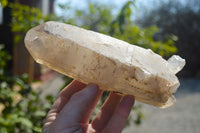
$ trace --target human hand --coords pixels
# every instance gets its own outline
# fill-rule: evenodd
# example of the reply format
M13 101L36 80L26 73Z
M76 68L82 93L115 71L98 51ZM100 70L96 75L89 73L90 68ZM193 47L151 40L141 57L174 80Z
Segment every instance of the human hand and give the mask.
M64 89L63 89L54 103L51 109L48 113L43 127L43 133L102 133L100 132L107 133L120 133L122 130L128 117L132 107L134 103L134 96L125 96L123 97L117 94L111 93L105 102L102 106L100 110L94 118L91 123L89 123L90 117L101 96L103 91L99 89L96 85L92 84L86 85L80 82L74 80Z

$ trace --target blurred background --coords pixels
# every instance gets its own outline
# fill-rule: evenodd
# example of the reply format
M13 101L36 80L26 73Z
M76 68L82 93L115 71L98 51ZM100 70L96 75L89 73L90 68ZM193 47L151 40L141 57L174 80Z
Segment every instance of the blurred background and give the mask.
M186 60L186 65L182 71L177 74L180 79L181 85L176 93L177 103L172 107L165 109L161 109L137 102L123 131L125 133L174 133L178 132L187 133L200 133L200 127L200 57L200 0L131 0L73 0L0 0L0 133L34 133L41 132L43 120L57 95L60 90L73 80L47 68L47 67L37 64L29 54L24 45L24 36L29 29L46 21L57 21L79 26L91 30L106 34L125 41L131 44L151 49L166 59L176 53ZM94 113L95 114L109 93L105 92Z

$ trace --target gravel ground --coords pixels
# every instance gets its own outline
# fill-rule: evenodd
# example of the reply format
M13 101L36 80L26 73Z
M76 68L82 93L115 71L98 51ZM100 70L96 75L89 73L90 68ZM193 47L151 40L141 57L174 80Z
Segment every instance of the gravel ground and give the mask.
M146 119L144 120L140 126L136 126L133 122L128 128L124 129L123 133L176 133L200 133L200 80L194 79L182 79L181 81L181 85L179 89L176 94L177 101L175 105L175 106L165 109L161 109L144 104L142 104L142 110L144 113ZM131 111L131 116L134 120L135 113Z

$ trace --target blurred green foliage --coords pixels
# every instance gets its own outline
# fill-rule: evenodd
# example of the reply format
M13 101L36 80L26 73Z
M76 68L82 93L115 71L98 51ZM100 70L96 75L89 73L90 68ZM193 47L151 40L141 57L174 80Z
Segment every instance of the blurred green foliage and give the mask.
M96 3L88 3L87 10L75 9L75 16L64 16L65 12L69 12L70 8L70 3L63 4L58 6L63 10L63 16L58 17L54 14L52 14L45 16L42 14L40 9L19 4L20 3L9 4L12 9L12 14L13 18L11 26L13 31L21 34L16 34L14 38L14 42L16 43L23 39L25 34L29 29L46 21L58 21L72 24L81 26L81 27L109 35L125 41L131 43L129 44L137 45L142 47L151 49L162 56L167 57L174 53L178 52L174 44L174 39L173 41L174 36L169 36L163 41L154 41L154 34L160 30L155 26L150 26L146 28L141 28L135 24L131 20L131 16L133 12L135 6L134 4L134 0L126 2L122 8L119 12L115 18L112 13L112 6Z
M160 0L160 4L156 7L151 9L149 9L142 13L141 17L136 20L137 24L138 24L142 27L148 27L153 24L159 27L159 31L156 36L155 34L155 39L160 40L166 40L166 37L173 35L175 35L176 36L172 36L174 38L175 42L175 46L177 47L178 51L177 55L179 55L187 61L186 65L183 70L179 73L179 76L190 77L200 77L200 60L199 62L200 53L200 3L195 0L186 1L178 0L170 0L163 2Z
M11 58L11 55L7 54L7 52L2 50L4 49L4 45L0 45L0 75L4 75L5 73L5 72L7 65L7 60L8 62Z
M7 68L7 63L11 58L11 56L4 50L3 49L3 45L0 45L0 103L2 112L0 112L0 133L35 133L39 132L38 133L42 131L42 127L43 121L45 117L53 102L53 97L49 96L46 97L46 102L40 100L39 96L40 92L37 92L33 91L29 83L28 82L28 75L25 74L21 76L11 76L7 73L6 66Z
M55 14L46 15L46 16L42 14L41 10L39 8L31 7L17 3L9 3L9 6L12 10L12 24L11 22L12 31L16 33L14 37L14 42L16 45L19 41L23 40L25 34L29 29L42 23L49 20L54 21L52 20L58 21L62 21L62 18L57 17Z
M133 13L135 9L135 1L133 0L126 3L125 3L117 15L113 15L112 11L112 7L113 6L96 3L89 3L87 9L89 10L76 10L75 24L83 27L87 29L95 31L106 34L125 41L131 44L140 46L141 47L148 48L152 50L160 55L164 57L168 57L173 54L177 52L177 49L174 44L175 38L174 36L170 36L166 37L166 39L162 41L161 40L157 41L154 40L154 34L160 31L159 30L156 26L150 26L146 28L142 28L137 25L131 20L131 16Z
M0 7L4 7L3 8L7 6L8 2L7 0L0 0Z
M22 5L18 3L10 3L9 5L12 9L12 21L11 28L12 26L12 31L18 33L24 33L30 29L30 28L40 24L44 19L42 14L39 8L33 8L28 6ZM14 39L14 43L16 43L23 39L23 35L25 34L17 34Z

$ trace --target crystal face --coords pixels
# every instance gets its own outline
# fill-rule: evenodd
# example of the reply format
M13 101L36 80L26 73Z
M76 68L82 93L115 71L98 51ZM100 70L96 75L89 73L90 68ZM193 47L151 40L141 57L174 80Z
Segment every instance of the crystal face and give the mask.
M137 100L152 105L163 108L171 106L175 103L175 99L173 95L179 86L179 82L175 74L182 69L184 60L177 56L167 61L160 56L151 51L151 50L128 44L129 43L99 33L87 30L74 26L57 22L50 21L29 30L26 35L25 40L25 44L28 50L36 61L41 64L45 65L61 73L84 83L96 83L101 89L109 91L116 91L128 95L134 95Z
M170 63L173 68L174 69L172 69L175 74L181 70L185 65L185 60L181 58L181 57L177 55L174 55L168 59L168 63Z

